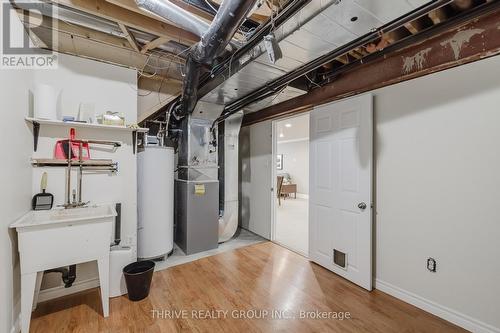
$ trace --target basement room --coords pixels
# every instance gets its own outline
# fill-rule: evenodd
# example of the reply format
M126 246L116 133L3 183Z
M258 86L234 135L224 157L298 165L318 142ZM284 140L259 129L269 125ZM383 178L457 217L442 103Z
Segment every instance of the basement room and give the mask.
M500 212L500 106L500 0L2 0L0 34L0 136L6 148L1 167L0 252L0 333L191 332L461 332L500 333Z

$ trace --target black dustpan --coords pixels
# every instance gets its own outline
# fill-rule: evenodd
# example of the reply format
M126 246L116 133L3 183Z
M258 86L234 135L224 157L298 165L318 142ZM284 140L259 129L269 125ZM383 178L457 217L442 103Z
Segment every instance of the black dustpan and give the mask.
M45 171L42 176L41 183L41 187L42 193L39 193L34 196L32 200L32 209L35 210L49 210L52 208L53 204L53 200L54 198L52 194L48 193L46 193L47 183L47 174Z

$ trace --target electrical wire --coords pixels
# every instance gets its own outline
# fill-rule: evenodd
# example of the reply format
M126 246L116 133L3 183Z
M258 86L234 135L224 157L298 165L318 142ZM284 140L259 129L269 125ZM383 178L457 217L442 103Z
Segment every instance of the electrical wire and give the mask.
M321 86L309 78L307 74L304 75L308 81L319 88L321 88Z
M194 45L192 45L176 54L171 54L164 52L157 52L151 50L142 68L143 69L136 68L140 79L141 77L152 78L158 75L157 71L166 69L166 73L167 74L163 75L157 90L158 98L158 103L161 104L166 102L168 103L176 98L173 96L162 100L161 95L161 90L168 74L170 70L172 62L174 57L178 57L183 54L191 50ZM166 66L160 66L160 61L162 57L167 55L170 56L170 60ZM153 68L156 71L151 75L145 73L145 68L147 67ZM154 54L159 55L156 59L157 65L150 64L150 60ZM145 97L150 95L154 91L151 91L146 94L140 94L138 89L136 89L139 97ZM181 34L179 31L178 38L178 42L181 43ZM182 65L181 64L179 70L182 76Z
M208 0L204 0L204 1L216 14L218 11Z

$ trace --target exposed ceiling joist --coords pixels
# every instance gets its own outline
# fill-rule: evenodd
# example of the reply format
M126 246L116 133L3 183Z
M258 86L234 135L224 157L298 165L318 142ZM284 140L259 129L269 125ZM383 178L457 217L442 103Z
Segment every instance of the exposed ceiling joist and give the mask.
M408 23L404 25L407 30L412 34L416 34L425 28L420 20L415 20L413 21Z
M474 4L473 0L455 0L451 5L455 10L462 11L472 8Z
M108 2L126 9L133 12L150 17L154 19L159 20L166 22L168 22L162 18L154 14L145 12L139 8L134 0L105 0ZM211 22L214 16L202 10L181 0L167 0L178 6L193 14L198 16L203 19L207 22Z
M480 18L473 19L468 22L451 27L446 31L424 40L418 40L410 46L382 55L374 60L341 74L331 83L300 96L255 112L246 114L243 121L243 126L251 125L258 122L304 112L310 109L314 106L337 100L429 74L500 54L500 30L498 24L500 17L500 12L496 11ZM457 50L456 38L465 32L471 36Z
M133 35L126 26L122 23L118 23L119 26L131 46L135 51L139 52L141 51L141 47L140 46Z
M435 25L445 21L446 20L448 16L445 9L443 8L439 8L429 13L429 17Z
M343 73L356 66L363 65L374 58L369 55L362 55L354 49L365 49L370 53L376 53L387 50L395 50L391 46L400 42L412 41L413 35L426 35L434 29L435 33L442 31L441 27L449 27L451 23L463 22L463 18L477 17L487 12L491 12L499 2L492 1L491 6L478 1L470 2L463 0L462 6L464 10L454 10L451 4L459 0L435 0L428 3L376 29L372 30L361 38L353 40L353 44L344 44L339 48L327 53L316 59L300 66L277 78L268 81L263 85L249 89L245 87L242 94L228 92L223 97L232 102L225 107L222 119L247 106L252 106L245 110L251 112L264 108L259 102L275 95L279 89L286 89L287 84L293 83L305 90L309 91L337 79L338 73ZM446 20L435 25L428 15L432 12L439 20ZM225 86L230 88L240 83L236 80L232 80L232 85L226 84ZM321 31L321 24L315 26L316 31ZM216 100L219 96L214 93L212 99ZM412 33L408 27L414 29Z
M143 46L140 52L144 54L145 53L158 47L170 41L170 38L166 37L159 37L151 41Z
M170 22L154 14L145 12L139 8L134 0L105 0L108 2L128 10L132 12L150 17L153 19L162 21L170 24ZM167 0L178 6L191 13L192 14L197 16L208 23L211 23L215 15L208 13L203 10L198 8L195 6L181 0ZM266 21L268 18L268 16L256 15L252 15L251 19L255 21L260 23ZM242 37L238 32L235 37L238 39L242 39Z
M272 11L269 7L267 2L265 0L261 7L256 10L251 16L250 19L256 22L261 23L262 23L268 20L272 13ZM218 5L222 4L222 0L213 0L212 2L216 3Z
M168 0L191 13L196 15L207 20L211 22L213 19L214 15L210 14L205 11L182 0ZM114 0L117 1L121 1L119 0Z
M66 33L73 36L93 40L102 44L124 49L125 50L130 51L131 47L127 40L113 35L72 24L67 23L63 21L59 21L49 17L43 17L43 21L41 15L35 12L30 12L29 17L23 15L23 10L18 9L17 12L20 19L25 25L30 30L38 31L43 28L43 29L48 30L52 29L58 33Z
M126 39L114 36L109 34L61 21L56 21L49 17L42 18L40 14L30 13L30 17L22 15L22 10L18 10L18 15L22 22L29 27L30 35L36 44L59 52L83 57L135 69L142 70L151 75L159 76L165 79L181 82L180 78L172 77L169 69L171 64L172 70L179 64L183 64L183 60L172 55L158 54L143 54L137 51L128 43ZM58 45L49 45L53 32L55 26L58 34L56 41ZM148 62L155 65L159 68L163 68L163 70L156 71L152 66L147 67Z
M52 2L82 11L126 26L153 34L157 36L167 37L173 40L184 42L190 44L199 41L199 37L190 32L184 30L173 25L152 18L141 14L135 13L122 7L115 5L104 0L53 0Z

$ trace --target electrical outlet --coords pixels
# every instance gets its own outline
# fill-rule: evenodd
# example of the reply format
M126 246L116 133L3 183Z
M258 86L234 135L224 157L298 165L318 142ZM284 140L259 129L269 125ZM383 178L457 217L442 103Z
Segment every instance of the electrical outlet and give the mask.
M435 273L437 269L437 263L435 259L433 258L428 258L427 261L427 269L431 272Z

